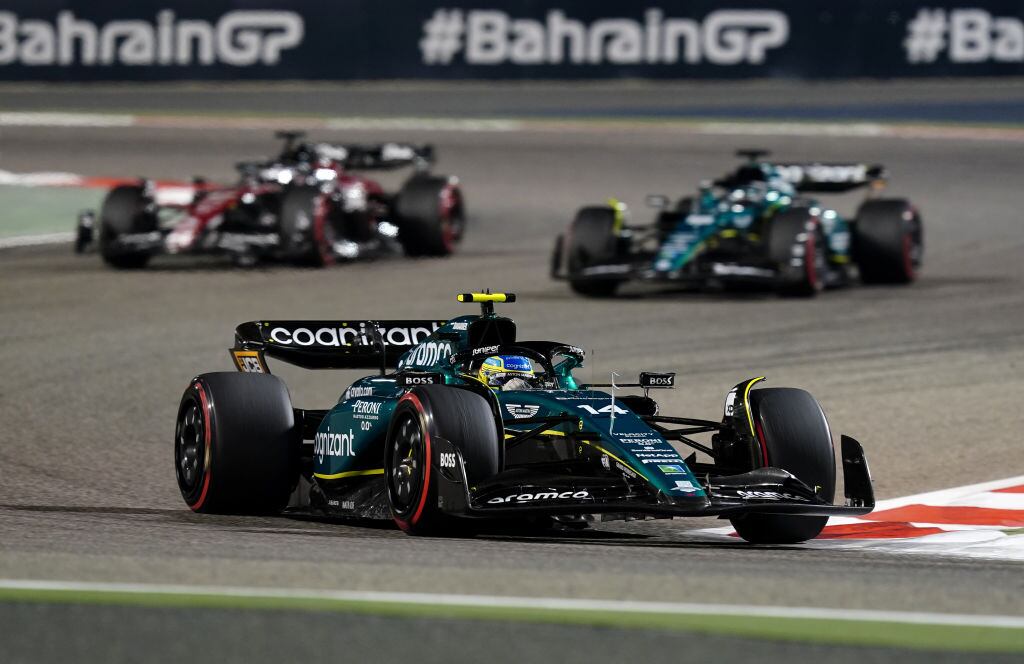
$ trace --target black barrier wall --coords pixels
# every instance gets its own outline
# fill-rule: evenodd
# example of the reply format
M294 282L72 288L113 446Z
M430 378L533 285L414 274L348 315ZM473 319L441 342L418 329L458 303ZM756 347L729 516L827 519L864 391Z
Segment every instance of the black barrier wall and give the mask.
M0 80L78 81L82 80L257 79L575 79L625 77L654 78L728 78L771 77L806 78L1024 75L1024 0L903 1L865 0L813 0L615 2L608 0L429 2L386 0L211 0L201 3L4 0L0 3Z

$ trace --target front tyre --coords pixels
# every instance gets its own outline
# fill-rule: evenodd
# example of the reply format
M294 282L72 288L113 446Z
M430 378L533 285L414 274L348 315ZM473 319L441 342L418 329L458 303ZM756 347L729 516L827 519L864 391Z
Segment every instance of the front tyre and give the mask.
M583 207L577 212L564 242L564 253L570 287L578 294L593 297L608 297L614 295L624 280L616 278L585 276L583 271L589 268L613 262L621 255L620 246L620 239L616 231L618 224L616 211L612 207L602 206Z
M778 291L781 295L796 297L813 297L823 290L827 267L826 242L818 221L807 208L796 207L779 212L769 220L767 227L767 247L769 260L776 266Z
M147 251L133 250L119 242L125 235L137 235L156 231L158 227L157 215L153 210L153 202L145 193L144 187L137 185L122 185L114 188L108 193L102 204L100 213L99 250L104 261L113 267L121 269L140 269L147 265L152 255Z
M195 512L225 514L272 514L280 512L286 505L298 479L298 448L301 443L287 389L278 377L267 374L219 372L199 375L186 390L180 402L175 431L175 466L178 485L186 504Z
M791 388L767 388L751 391L750 400L763 465L784 469L817 491L818 496L830 502L834 499L836 475L834 453L829 425L818 402L807 391ZM786 544L802 542L816 537L826 525L828 516L800 516L768 514L748 514L730 520L738 534L746 541L757 544Z
M385 450L385 472L388 502L395 522L405 532L416 535L448 535L466 531L456 518L444 513L438 505L437 441L439 437L453 444L462 454L470 486L497 473L499 466L499 442L497 426L490 406L485 397L466 390L445 386L421 386L413 389L400 399L391 420Z
M315 267L324 267L335 263L334 245L337 238L337 232L331 217L327 197L316 187L297 186L286 190L282 198L279 225L282 251L286 259L300 265Z

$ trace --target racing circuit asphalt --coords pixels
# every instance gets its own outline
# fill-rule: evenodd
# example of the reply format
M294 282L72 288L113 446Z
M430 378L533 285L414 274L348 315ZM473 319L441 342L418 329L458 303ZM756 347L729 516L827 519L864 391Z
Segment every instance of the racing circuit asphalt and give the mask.
M0 255L0 577L703 601L1024 615L1024 581L1019 564L704 542L686 532L718 521L612 523L567 536L496 535L474 539L413 539L389 527L277 519L197 516L186 510L175 485L171 443L177 400L193 374L231 368L227 352L236 323L257 318L432 318L470 311L453 300L456 292L487 287L515 292L521 300L503 310L518 320L521 337L560 339L586 347L594 380L644 369L679 371L676 390L662 397L663 412L718 418L726 390L745 378L766 373L771 385L804 386L821 400L835 432L852 434L864 444L880 499L1024 473L1021 371L1024 367L1024 238L1020 226L1021 145L996 141L704 136L655 126L610 129L581 125L578 130L477 133L396 131L322 132L317 136L339 140L433 140L441 154L438 170L461 176L472 219L460 254L447 260L393 260L342 266L325 271L277 267L237 270L220 261L158 259L147 272L116 272L61 245L7 250ZM632 205L636 220L649 218L642 201L647 192L681 193L734 165L731 151L754 143L788 159L881 161L892 173L891 192L917 201L926 223L926 265L919 284L829 292L815 301L781 300L769 295L668 294L629 288L621 300L583 300L547 277L550 244L577 206L616 195ZM195 173L229 179L233 161L273 151L267 132L238 130L16 128L0 130L0 167L13 171L63 170L86 174L186 178ZM307 373L278 365L298 406L328 407L355 373ZM838 207L851 212L858 198L845 196Z

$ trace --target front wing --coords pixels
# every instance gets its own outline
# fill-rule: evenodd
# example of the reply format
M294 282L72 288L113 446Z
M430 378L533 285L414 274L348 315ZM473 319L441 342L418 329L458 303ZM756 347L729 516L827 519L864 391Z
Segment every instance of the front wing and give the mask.
M755 283L771 285L777 282L779 276L776 268L767 264L762 260L705 256L697 258L678 270L658 270L654 268L654 256L632 256L627 260L590 265L575 273L570 273L563 254L561 241L556 243L552 258L550 276L556 280L571 280L575 282L628 281L671 282L695 285L702 285L713 281Z
M689 494L671 495L655 490L639 478L583 477L534 472L524 469L508 470L474 488L468 484L461 455L456 446L436 438L434 466L437 472L439 507L451 515L473 518L490 518L569 514L630 514L663 517L717 516L726 518L754 513L814 516L857 516L872 512L875 504L869 469L860 442L843 435L841 441L845 504L836 505L818 495L815 490L784 470L770 467L730 476L707 476L701 482L701 489Z

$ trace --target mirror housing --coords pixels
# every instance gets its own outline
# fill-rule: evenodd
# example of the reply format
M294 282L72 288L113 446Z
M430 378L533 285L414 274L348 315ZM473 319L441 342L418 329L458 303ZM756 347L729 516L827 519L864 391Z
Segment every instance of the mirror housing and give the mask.
M648 194L645 199L646 205L651 208L662 210L668 208L670 204L670 200L668 196L661 194Z

